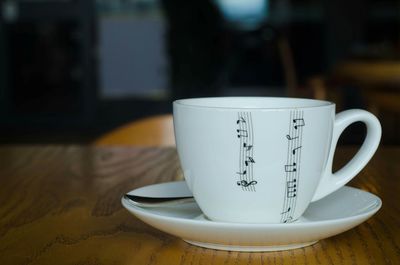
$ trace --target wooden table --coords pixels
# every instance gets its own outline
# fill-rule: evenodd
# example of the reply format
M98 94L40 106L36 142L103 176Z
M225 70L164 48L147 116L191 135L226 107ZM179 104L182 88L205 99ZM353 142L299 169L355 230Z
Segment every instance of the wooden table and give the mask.
M179 239L159 231L143 223L123 209L120 203L120 198L123 193L135 188L148 184L173 180L181 174L175 149L103 148L68 146L2 146L0 152L0 264L165 264L358 264L400 264L400 147L386 147L380 148L374 158L362 172L350 185L375 193L383 199L383 207L376 215L358 227L336 236L323 240L312 246L289 251L265 253L242 253L210 250L192 246ZM352 155L355 148L339 148L335 158L340 165Z

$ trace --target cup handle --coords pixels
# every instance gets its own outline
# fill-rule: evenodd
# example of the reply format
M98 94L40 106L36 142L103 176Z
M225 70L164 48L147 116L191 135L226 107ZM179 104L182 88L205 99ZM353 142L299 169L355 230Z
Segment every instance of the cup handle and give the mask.
M379 120L372 114L364 110L356 109L352 109L337 114L335 119L332 138L332 142L325 170L314 195L312 202L320 199L335 191L346 184L362 170L372 157L377 149L381 138L381 126ZM343 131L351 124L360 121L366 124L367 134L365 139L361 147L354 157L344 166L336 172L332 174L332 167L334 155L338 140Z

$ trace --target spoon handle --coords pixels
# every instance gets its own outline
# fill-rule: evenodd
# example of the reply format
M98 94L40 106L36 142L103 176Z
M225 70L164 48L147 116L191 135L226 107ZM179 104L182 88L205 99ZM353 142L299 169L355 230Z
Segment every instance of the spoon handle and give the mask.
M182 197L162 197L158 198L152 197L146 197L128 194L124 194L124 199L126 199L132 204L136 206L149 208L150 207L160 207L164 206L175 205L185 203L194 202L194 198L192 196Z
M150 203L158 203L172 201L178 200L185 199L193 198L193 196L177 197L158 197L160 198L154 197L149 197L133 195L129 194L125 194L125 198L126 197L131 200L139 202Z

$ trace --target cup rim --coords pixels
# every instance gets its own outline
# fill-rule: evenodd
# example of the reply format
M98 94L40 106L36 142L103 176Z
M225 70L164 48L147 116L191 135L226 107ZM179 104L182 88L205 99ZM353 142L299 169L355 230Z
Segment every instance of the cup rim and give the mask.
M190 98L178 99L173 101L173 105L177 105L186 107L199 108L211 109L228 110L236 109L255 110L265 110L306 109L310 109L328 107L336 105L333 102L324 100L305 98L283 97L197 97L195 98ZM259 105L262 100L264 104L268 103L267 101L283 101L292 103L296 102L296 104L289 105L285 106L271 106ZM233 104L234 100L243 100L248 102L241 103L242 105L238 106L226 104L229 103ZM255 101L259 101L258 106L256 106Z

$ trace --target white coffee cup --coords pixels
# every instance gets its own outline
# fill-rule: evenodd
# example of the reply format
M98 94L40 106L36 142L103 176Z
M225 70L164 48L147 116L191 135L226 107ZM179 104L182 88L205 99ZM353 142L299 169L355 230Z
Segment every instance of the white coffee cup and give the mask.
M381 135L381 127L377 118L367 111L356 109L344 111L335 116L335 104L330 102L310 99L252 97L221 97L219 98L198 98L177 100L173 104L174 125L177 148L185 179L203 213L210 219L217 221L248 223L287 223L296 221L304 212L310 203L324 197L340 188L361 171L371 158L378 147ZM332 173L332 162L338 139L345 128L358 120L366 124L367 136L358 152L351 161L336 173Z

